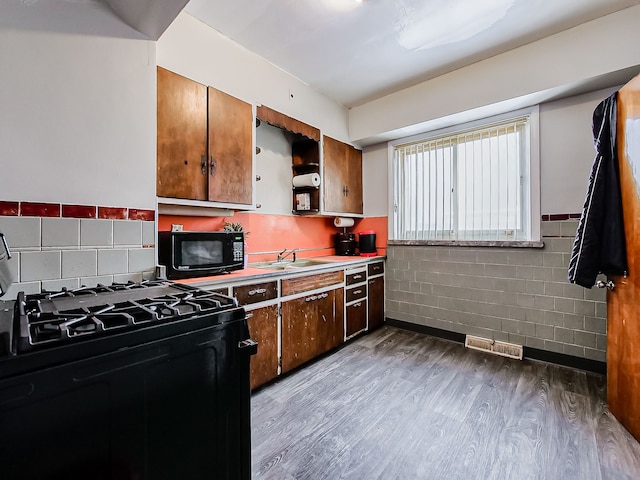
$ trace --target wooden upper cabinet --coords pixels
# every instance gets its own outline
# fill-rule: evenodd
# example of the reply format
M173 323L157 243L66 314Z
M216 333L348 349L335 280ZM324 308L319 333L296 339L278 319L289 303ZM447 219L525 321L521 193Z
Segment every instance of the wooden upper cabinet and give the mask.
M362 177L362 152L352 146L329 137L323 136L324 164L323 175L324 211L331 213L340 213L363 214Z
M207 200L207 88L203 85L159 67L157 74L157 196L199 200Z
M252 204L252 150L253 114L251 105L216 89L209 87L208 92L209 144L209 186L208 190L209 200L226 203Z
M157 71L157 196L251 206L253 183L253 113L251 105L227 94L159 67Z

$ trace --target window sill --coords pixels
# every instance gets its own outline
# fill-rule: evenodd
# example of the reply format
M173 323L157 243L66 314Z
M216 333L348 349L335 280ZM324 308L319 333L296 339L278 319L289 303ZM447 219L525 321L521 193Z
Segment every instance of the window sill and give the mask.
M540 241L473 241L451 240L388 240L388 246L436 246L459 247L488 247L511 248L534 248L538 249L544 247L544 242Z

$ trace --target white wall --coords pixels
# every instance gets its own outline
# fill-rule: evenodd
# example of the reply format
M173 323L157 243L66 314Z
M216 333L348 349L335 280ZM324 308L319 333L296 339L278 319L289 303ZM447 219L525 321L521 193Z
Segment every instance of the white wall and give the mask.
M541 214L559 214L580 213L586 193L588 180L595 153L591 128L592 116L595 107L617 89L616 87L596 91L551 102L540 104ZM365 205L365 216L382 216L388 214L388 155L387 142L365 147L363 154L363 170Z
M364 213L365 217L375 217L388 215L388 210L389 206L388 199L388 150L386 142L368 147L363 150L363 183Z
M320 129L327 135L345 142L349 141L347 109L312 89L296 78L233 42L198 20L182 12L157 42L157 59L158 65L199 82L216 88L250 103L262 104ZM295 97L290 100L290 91Z
M576 88L588 81L595 81L600 77L640 64L640 27L640 5L595 20L566 31L471 65L354 108L350 110L350 132L352 141L358 142L406 127L447 117L524 97L523 101L530 101L530 96L546 92L560 94L563 90ZM478 112L482 116L495 112Z
M591 126L593 111L598 104L617 89L609 88L540 105L541 196L541 214L552 214L581 213L586 194L588 180L595 153Z
M153 42L109 37L0 29L0 200L45 202L155 209L155 48Z
M260 176L261 180L256 182L256 203L262 206L255 212L266 214L291 215L292 207L292 150L291 139L287 133L281 129L262 123L256 130L256 143L262 152L256 156L256 175Z

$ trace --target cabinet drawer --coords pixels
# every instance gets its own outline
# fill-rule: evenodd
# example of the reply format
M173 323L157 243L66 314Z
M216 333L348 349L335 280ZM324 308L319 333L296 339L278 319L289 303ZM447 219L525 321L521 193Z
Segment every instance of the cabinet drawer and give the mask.
M362 270L364 271L353 272L355 273L347 273L346 278L345 282L347 286L363 282L366 280L366 271Z
M268 282L257 284L246 285L233 287L233 296L237 297L239 305L245 305L260 302L277 298L278 294L277 289L277 281L271 281L273 282Z
M352 301L360 299L365 298L367 294L367 290L365 285L359 285L361 286L351 288L346 290L346 302L348 303Z
M344 279L344 271L335 271L337 272L332 272L282 280L282 296L287 296L306 291L324 287L336 284L342 283Z
M371 276L380 274L384 273L384 263L382 262L375 262L377 263L372 263L368 265L368 275Z
M346 336L349 337L365 329L367 325L367 303L366 299L346 307Z

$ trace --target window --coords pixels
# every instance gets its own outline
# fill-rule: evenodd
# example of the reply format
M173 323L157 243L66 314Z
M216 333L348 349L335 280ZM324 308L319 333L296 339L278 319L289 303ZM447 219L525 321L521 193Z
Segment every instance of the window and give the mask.
M539 219L538 168L537 127L537 109L530 109L463 126L392 143L392 177L393 184L391 232L392 240L418 240L456 242L460 241L523 242L539 240L539 222L531 222L532 218Z

